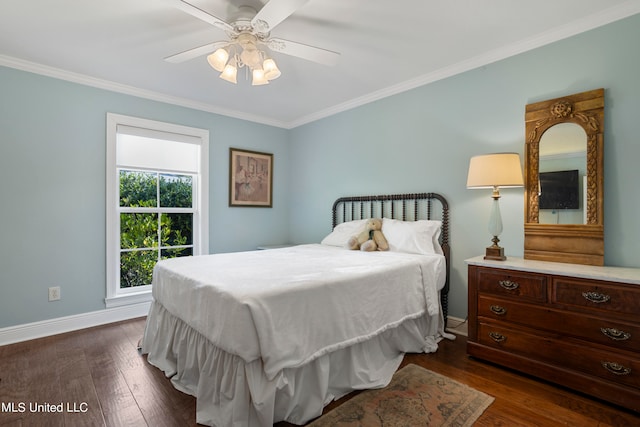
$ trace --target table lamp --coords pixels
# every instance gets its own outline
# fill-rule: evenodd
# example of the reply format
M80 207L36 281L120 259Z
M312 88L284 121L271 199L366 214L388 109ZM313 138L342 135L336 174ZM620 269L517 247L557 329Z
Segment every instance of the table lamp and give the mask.
M520 159L518 153L495 153L475 156L470 159L468 174L467 185L467 189L476 189L493 188L492 196L493 202L488 229L490 234L493 236L492 240L493 244L486 248L486 253L483 259L496 260L505 260L504 249L498 245L499 241L498 237L501 233L503 228L498 201L500 197L499 188L521 187L524 185Z

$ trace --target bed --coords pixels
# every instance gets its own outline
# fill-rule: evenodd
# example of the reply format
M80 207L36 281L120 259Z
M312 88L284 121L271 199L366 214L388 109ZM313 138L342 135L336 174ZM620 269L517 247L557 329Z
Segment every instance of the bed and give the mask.
M449 284L449 207L444 197L436 193L343 197L335 201L332 208L332 231L319 243L265 250L168 259L157 263L153 275L153 298L141 344L149 363L161 369L177 389L196 397L196 419L198 423L215 426L270 426L279 420L301 425L320 415L324 406L352 390L385 387L400 364L405 353L435 352L442 337L453 338L444 332ZM364 252L345 249L346 239L360 229L366 218L383 218L383 231L392 250L384 252Z

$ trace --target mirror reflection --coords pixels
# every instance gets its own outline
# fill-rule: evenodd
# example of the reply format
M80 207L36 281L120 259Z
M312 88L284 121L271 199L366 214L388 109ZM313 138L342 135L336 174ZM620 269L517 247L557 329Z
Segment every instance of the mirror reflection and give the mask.
M539 206L539 224L587 224L587 216L586 192L587 184L587 135L582 127L574 123L559 123L546 130L540 139L539 150L538 202Z

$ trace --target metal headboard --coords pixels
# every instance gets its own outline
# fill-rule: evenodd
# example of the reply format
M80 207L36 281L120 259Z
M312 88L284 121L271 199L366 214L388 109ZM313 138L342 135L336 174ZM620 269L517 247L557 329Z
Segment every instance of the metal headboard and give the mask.
M446 261L446 281L441 293L441 303L446 324L448 312L448 295L450 283L450 257L449 234L449 210L448 203L444 197L437 193L418 193L416 194L404 194L369 196L361 196L341 197L334 202L332 209L332 224L333 228L340 223L352 220L367 218L388 218L406 221L425 219L442 221L440 242ZM434 199L441 205L439 210L433 210Z

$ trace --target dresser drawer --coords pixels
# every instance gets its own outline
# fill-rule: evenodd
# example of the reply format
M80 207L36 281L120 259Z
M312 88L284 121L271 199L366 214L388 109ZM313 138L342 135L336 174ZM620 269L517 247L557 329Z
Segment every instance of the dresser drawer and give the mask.
M532 331L514 329L505 325L480 322L478 332L478 342L484 345L537 360L542 361L571 370L602 378L616 383L634 387L640 387L640 356L634 358L632 353L617 353L590 347L578 341L567 339L555 334L543 335L538 335ZM560 377L557 382L563 383Z
M623 350L640 352L640 325L593 316L547 308L540 306L524 304L519 302L492 296L481 295L478 299L478 316L494 322L502 322L515 323L529 328L581 339L591 342L611 347L613 351Z
M539 302L547 302L547 281L546 276L519 272L514 272L507 270L503 270L484 268L479 268L477 274L477 286L479 292L512 297L522 299Z
M640 287L631 285L627 286L592 280L576 279L556 277L552 281L552 302L563 305L570 309L577 309L581 311L587 311L607 313L619 316L623 315L631 320L640 320Z

